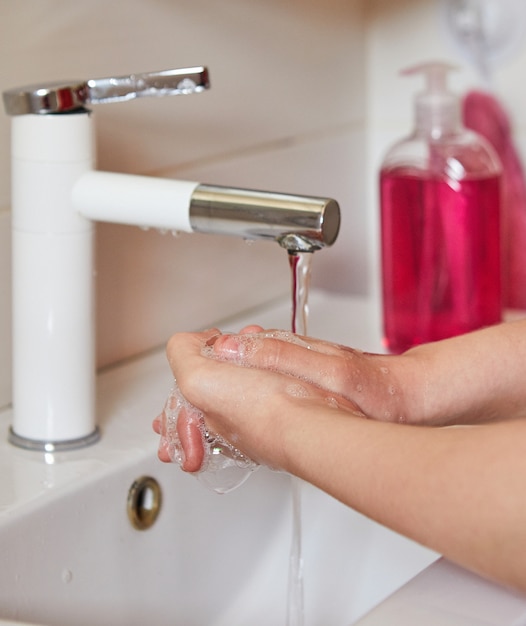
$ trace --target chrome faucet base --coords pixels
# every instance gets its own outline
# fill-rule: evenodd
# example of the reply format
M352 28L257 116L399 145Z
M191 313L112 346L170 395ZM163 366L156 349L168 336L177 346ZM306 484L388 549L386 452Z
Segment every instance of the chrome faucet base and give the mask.
M100 439L100 431L98 427L90 434L82 437L68 440L58 441L48 441L36 440L19 435L15 433L12 427L9 428L8 441L15 446L26 450L43 452L47 453L64 452L81 449L97 443Z

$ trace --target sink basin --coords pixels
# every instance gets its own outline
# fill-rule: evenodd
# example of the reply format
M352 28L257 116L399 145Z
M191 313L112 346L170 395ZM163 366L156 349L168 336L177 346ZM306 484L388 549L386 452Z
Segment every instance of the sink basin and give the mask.
M151 419L160 411L172 383L162 350L100 374L98 384L98 406L102 436L100 443L83 450L52 455L19 450L6 443L10 412L0 415L0 555L0 621L75 626L99 624L123 625L244 626L278 626L286 623L288 574L292 526L291 477L262 468L237 490L223 496L210 491L175 465L164 465L156 459L157 437L150 429ZM310 485L301 484L306 626L349 626L435 560L437 555L370 521ZM311 334L369 349L380 348L373 317L367 314L366 303L318 293L311 298ZM127 515L127 497L133 482L144 476L155 478L162 492L160 513L149 529L136 530ZM276 327L287 327L289 306L285 301L244 319L230 321L232 330L249 321ZM148 488L138 501L147 518L152 506L152 493Z
M192 477L188 481L171 467L160 467L152 455L78 489L72 491L2 524L0 540L3 567L0 576L0 609L2 617L46 624L76 625L111 624L142 626L147 623L191 626L249 624L263 626L285 624L290 543L290 487L288 477L261 471L236 492L223 496L207 492ZM406 546L404 541L377 527L328 498L306 487L304 493L304 551L307 624L348 624L430 562L415 546ZM126 499L131 482L143 475L156 477L164 494L161 514L149 530L135 530L127 520ZM406 558L415 559L409 568Z

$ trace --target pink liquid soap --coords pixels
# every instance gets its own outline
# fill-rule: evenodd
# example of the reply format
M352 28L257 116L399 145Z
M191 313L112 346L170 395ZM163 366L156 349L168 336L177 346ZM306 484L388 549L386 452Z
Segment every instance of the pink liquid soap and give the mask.
M500 203L499 176L475 177L453 180L414 168L383 168L380 178L381 195L384 332L386 346L391 352L398 353L418 344L438 340L497 323L501 320Z

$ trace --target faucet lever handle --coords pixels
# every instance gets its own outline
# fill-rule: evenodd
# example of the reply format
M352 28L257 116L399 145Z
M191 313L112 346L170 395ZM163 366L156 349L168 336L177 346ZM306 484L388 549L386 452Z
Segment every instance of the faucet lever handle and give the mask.
M30 114L64 113L81 109L90 104L124 101L140 97L158 97L176 95L186 95L203 91L210 86L208 71L204 66L179 69L173 69L115 77L43 84L11 89L2 93L6 112L12 116Z
M102 103L127 100L139 97L157 97L177 95L186 95L200 92L209 87L208 69L204 67L191 67L193 68L173 69L153 72L134 74L128 76L91 79L87 81L88 94L87 103Z

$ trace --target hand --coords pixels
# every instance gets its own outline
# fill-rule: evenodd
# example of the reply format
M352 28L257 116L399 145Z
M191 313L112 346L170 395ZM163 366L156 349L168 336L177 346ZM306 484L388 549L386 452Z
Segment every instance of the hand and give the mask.
M306 423L302 417L307 410L329 406L381 421L419 425L439 425L476 423L525 413L520 370L511 364L521 360L524 346L524 323L502 325L460 337L418 347L402 355L390 356L365 353L327 342L298 336L282 331L264 331L260 326L249 326L237 335L223 335L216 329L202 333L175 335L169 343L168 354L174 374L185 397L205 414L208 428L224 437L257 462L284 463L283 437L268 435L290 427L304 428ZM191 472L200 466L202 447L196 426L181 422L180 436L186 455L184 468ZM495 377L494 356L500 352L500 363L505 366ZM161 441L160 458L166 460L166 452ZM160 431L159 421L155 427Z
M173 336L168 347L169 361L184 397L200 411L208 428L223 436L255 461L299 476L365 515L429 547L470 569L526 591L526 570L524 564L526 504L521 496L526 475L526 462L522 443L526 434L526 391L522 366L526 358L526 321L496 326L456 338L422 346L398 356L370 355L321 341L295 337L279 331L263 331L259 326L239 335L221 335L218 330ZM187 414L179 427L189 469L198 463L197 432ZM479 424L466 428L428 428L429 424ZM414 426L399 426L401 417ZM155 428L162 431L162 424L157 420Z
M311 338L299 338L283 331L263 331L262 327L252 326L248 335L225 335L216 338L213 347L216 358L227 359L246 366L272 370L307 381L354 404L362 413L375 420L430 426L479 423L514 417L523 417L526 413L521 368L517 366L526 358L526 319L517 322L498 325L449 339L416 347L399 356L366 353L343 346ZM295 341L287 341L294 336Z
M404 380L412 366L412 360L407 358L367 353L347 347L312 338L300 337L284 331L264 330L258 326L250 326L238 335L222 335L214 337L212 349L216 358L246 366L278 372L310 383L337 397L344 398L368 417L383 421L407 422L416 423L423 418L415 402L414 385L407 385Z
M325 390L310 381L268 369L260 370L246 364L238 358L228 361L232 356L232 344L227 342L228 350L223 352L223 339L228 338L215 329L202 333L177 334L171 339L168 348L169 360L179 387L186 399L204 415L207 429L219 434L257 462L269 464L276 468L282 468L284 463L281 443L285 443L285 431L289 432L293 423L301 428L302 412L307 406L322 412L328 409L332 412L338 410L363 416L354 403L331 390ZM178 420L177 433L184 451L183 470L197 472L203 459L202 438L198 420L187 412L181 412ZM238 337L245 340L244 347L257 344L260 339L266 341L259 327L246 327ZM155 418L154 429L162 436L158 457L164 461L170 460L163 436L163 419Z

